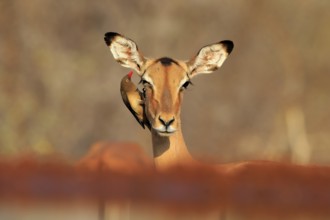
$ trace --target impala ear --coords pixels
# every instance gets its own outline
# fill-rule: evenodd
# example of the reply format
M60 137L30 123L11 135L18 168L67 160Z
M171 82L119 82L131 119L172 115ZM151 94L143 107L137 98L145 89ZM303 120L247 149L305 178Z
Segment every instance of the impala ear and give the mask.
M115 60L121 64L122 66L136 70L136 72L140 75L142 75L142 70L146 60L139 51L137 46L135 42L117 33L112 32L108 32L107 34L106 32L104 39L106 44L109 48Z
M232 41L226 40L218 43L212 44L204 47L200 49L196 56L189 61L188 60L187 64L191 78L199 74L207 74L212 72L216 70L221 66L233 49L234 45Z

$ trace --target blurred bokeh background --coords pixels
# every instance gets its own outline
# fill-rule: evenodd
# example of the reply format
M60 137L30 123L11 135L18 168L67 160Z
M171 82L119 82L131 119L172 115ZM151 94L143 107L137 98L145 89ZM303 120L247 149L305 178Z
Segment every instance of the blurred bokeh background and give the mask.
M59 153L71 158L78 158L86 153L90 145L100 140L131 141L138 143L151 155L151 143L149 131L142 129L122 103L119 91L120 80L129 71L115 62L103 40L104 33L110 31L118 32L134 40L144 55L151 57L168 56L179 59L189 59L204 45L227 39L234 40L235 49L221 69L210 75L196 78L186 92L182 112L183 132L191 153L197 157L212 157L217 162L254 159L285 160L301 163L330 164L330 67L329 63L330 35L330 1L295 0L253 1L238 0L176 1L136 1L124 0L118 1L38 0L20 1L0 1L0 155L15 155L24 152L34 152L41 155Z

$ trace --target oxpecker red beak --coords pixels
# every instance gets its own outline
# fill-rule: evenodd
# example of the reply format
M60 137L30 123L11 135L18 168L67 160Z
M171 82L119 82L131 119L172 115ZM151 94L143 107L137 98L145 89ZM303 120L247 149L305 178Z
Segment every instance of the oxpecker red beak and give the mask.
M128 77L130 80L133 74L133 71L132 70L128 73Z

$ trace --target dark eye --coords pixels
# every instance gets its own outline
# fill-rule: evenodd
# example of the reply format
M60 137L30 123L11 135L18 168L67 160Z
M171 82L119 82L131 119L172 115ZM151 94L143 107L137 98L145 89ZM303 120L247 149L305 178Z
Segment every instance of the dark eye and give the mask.
M189 81L187 81L182 85L181 90L183 90L187 89L187 87L192 83Z
M149 82L143 79L142 78L141 82L143 85L150 84Z
M150 83L144 79L140 79L142 80L138 83L141 84L144 86L151 86L151 83Z

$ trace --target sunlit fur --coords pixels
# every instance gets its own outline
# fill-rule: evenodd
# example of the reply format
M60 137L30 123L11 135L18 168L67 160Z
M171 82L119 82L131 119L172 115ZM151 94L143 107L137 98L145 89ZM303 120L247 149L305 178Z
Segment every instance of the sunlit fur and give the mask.
M185 63L179 61L173 62L169 65L164 65L159 61L155 60L150 62L142 76L142 81L144 82L145 98L145 110L149 121L153 129L163 136L169 135L177 131L180 126L180 113L182 98L182 94L183 90L182 86L186 81L190 81L187 75L187 67ZM167 128L160 119L164 121L169 121L174 120Z
M183 137L180 118L180 112L184 89L190 84L190 79L198 75L211 73L221 67L223 63L231 52L234 46L233 42L228 40L222 41L202 47L190 60L184 61L175 60L167 57L156 59L152 59L144 57L138 48L135 42L117 33L111 32L107 32L104 38L106 43L114 57L122 66L134 69L141 78L144 92L144 110L149 123L151 124L151 132L154 158L155 164L158 169L165 169L169 166L188 162L193 163L195 161L188 150Z

